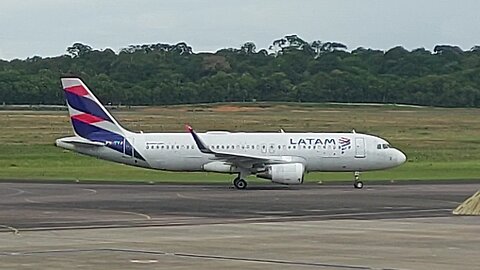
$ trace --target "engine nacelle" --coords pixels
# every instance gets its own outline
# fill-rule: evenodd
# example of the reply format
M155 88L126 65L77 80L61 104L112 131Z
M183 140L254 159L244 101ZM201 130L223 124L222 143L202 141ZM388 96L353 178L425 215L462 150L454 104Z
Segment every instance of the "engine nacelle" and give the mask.
M256 175L260 178L269 179L275 183L292 185L297 184L302 184L303 182L305 167L302 163L291 163L287 164L278 164L270 165L266 166L266 171Z

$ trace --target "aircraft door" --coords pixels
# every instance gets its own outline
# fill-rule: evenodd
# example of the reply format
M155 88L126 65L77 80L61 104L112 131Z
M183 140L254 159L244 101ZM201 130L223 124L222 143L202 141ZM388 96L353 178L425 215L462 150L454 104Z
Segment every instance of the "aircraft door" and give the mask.
M364 138L356 138L355 141L355 157L358 158L365 158L366 155L365 150L365 142Z
M130 144L130 142L124 138L123 141L123 157L127 158L131 158L134 157L134 147L132 146L133 142L134 139L133 138L129 140L132 142L132 144Z

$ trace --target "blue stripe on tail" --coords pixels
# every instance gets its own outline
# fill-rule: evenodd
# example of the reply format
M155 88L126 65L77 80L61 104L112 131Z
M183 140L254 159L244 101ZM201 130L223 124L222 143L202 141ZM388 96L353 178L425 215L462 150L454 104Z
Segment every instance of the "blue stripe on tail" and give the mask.
M103 129L96 126L85 123L76 119L72 118L72 124L77 134L82 137L92 141L104 142L123 141L124 137L120 135Z
M112 120L97 103L92 100L88 98L79 96L75 94L65 91L66 100L71 107L79 111L93 115L103 119L110 122L114 122Z
M134 148L124 137L120 135L106 130L93 125L88 124L78 120L71 118L72 124L75 131L78 135L89 140L99 142L106 143L106 146L112 149L121 153L124 153L124 149L123 144L126 143L125 148L125 154L131 156L133 151L135 158L145 161L145 158L137 151Z

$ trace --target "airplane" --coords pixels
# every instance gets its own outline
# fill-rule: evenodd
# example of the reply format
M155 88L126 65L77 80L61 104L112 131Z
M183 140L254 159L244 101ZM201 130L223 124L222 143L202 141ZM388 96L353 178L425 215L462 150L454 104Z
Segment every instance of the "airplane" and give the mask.
M360 172L393 168L406 162L406 155L401 151L393 147L385 140L376 136L358 133L290 133L285 131L264 133L258 132L253 133L216 131L197 133L187 124L185 133L136 133L123 128L79 78L62 78L61 81L65 96L71 122L75 136L56 139L55 145L59 147L83 154L111 161L144 168L169 171L201 171L234 174L238 175L233 182L236 189L245 189L247 185L246 176L253 175L278 184L293 185L302 184L306 173L315 171L326 172L354 172L354 187L360 189L364 186L360 178Z

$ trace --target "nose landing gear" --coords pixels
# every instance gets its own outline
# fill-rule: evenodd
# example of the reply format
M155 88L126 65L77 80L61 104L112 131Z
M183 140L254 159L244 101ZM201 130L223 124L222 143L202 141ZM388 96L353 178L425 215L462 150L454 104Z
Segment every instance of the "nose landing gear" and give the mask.
M354 188L358 189L362 189L364 185L362 181L360 179L360 172L356 171L354 173Z

